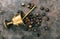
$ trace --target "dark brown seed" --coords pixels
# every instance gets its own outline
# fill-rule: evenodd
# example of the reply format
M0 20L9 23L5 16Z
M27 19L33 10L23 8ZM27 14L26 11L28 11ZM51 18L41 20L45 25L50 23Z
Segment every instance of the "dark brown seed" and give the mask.
M34 22L36 19L37 18L33 18Z
M42 22L42 20L39 20L39 22Z
M41 10L44 10L44 7L40 7Z
M26 20L29 22L30 22L30 19Z
M35 5L31 3L28 3L27 7L30 9Z
M31 9L31 3L28 3L27 7L30 9Z
M21 3L21 6L25 6L25 3Z
M33 21L33 19L29 19L32 21Z
M28 20L28 17L26 17L26 20Z
M30 5L27 5L28 8L30 8Z
M40 14L37 13L34 15L38 16Z
M46 16L45 19L47 21L49 21L49 17Z
M39 24L35 24L36 28L38 25Z
M37 24L39 25L41 23L38 22Z
M31 24L29 20L28 24Z
M31 3L29 3L27 4L31 6Z
M43 19L47 21L49 21L49 17L45 16Z
M48 12L50 11L49 8L46 8L45 11Z
M32 30L35 32L37 31L37 28L35 27L34 26Z
M33 18L33 14L31 14L27 16L29 17L27 18L32 19Z
M46 16L46 13L42 13L42 16Z
M30 22L30 24L33 24L33 22Z
M29 25L29 28L32 28L32 25Z
M29 31L33 30L32 29L32 25L29 25Z
M32 31L36 32L38 30L35 29Z
M48 26L45 26L44 29L47 30L49 29Z
M47 17L47 21L49 21L49 17Z

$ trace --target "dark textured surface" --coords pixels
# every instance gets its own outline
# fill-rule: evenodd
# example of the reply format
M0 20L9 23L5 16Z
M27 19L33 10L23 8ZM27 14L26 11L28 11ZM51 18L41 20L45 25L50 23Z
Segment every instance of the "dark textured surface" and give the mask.
M3 11L5 11L1 13L1 12L0 13L0 32L1 30L0 35L0 39L5 39L3 38L8 39L60 39L60 0L0 0L0 11ZM49 26L50 28L50 30L46 31L43 30L45 29L41 29L39 26L39 29L43 32L38 31L42 34L41 35L40 37L36 37L36 33L31 32L27 31L25 31L19 28L20 27L16 27L13 29L5 29L3 24L4 20L5 19L10 20L13 16L17 14L17 10L19 10L19 9L24 11L25 14L28 10L29 11L30 10L26 7L22 7L21 4L23 1L25 4L29 4L27 3L31 2L37 5L37 7L34 12L33 10L33 13L38 13L42 14L42 12L48 13L47 14L47 15L50 19L50 20L46 22L43 18L42 26L41 24L42 28L44 26ZM48 8L51 10L48 12L46 12L43 10L44 11L40 10L41 5L42 6L46 7L44 8Z

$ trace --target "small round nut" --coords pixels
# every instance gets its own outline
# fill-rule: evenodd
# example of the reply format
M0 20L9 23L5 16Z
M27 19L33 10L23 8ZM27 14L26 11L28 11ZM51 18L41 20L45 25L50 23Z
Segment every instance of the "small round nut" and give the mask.
M37 31L35 28L33 31Z
M30 18L26 17L26 21L27 20Z
M29 25L29 28L33 27L31 26L33 25Z
M42 16L46 16L46 13L42 13Z
M28 22L30 22L30 19L27 19Z
M38 28L34 27L31 29L35 32L38 30L36 29Z
M28 8L30 8L30 5L27 5Z
M21 3L22 6L25 6L25 3Z
M41 23L38 22L37 24L39 25Z
M30 8L31 7L31 3L28 3L27 7Z
M48 12L50 11L49 8L46 8L45 11Z
M42 10L44 10L44 7L42 6L39 8Z
M33 24L33 22L30 22L30 24Z
M45 26L44 29L47 30L50 28L47 26Z
M35 5L32 3L28 3L27 7L30 9Z
M38 20L41 22L42 22L42 20Z
M34 15L38 16L40 14L37 13Z
M49 17L46 16L42 19L48 21L49 21Z

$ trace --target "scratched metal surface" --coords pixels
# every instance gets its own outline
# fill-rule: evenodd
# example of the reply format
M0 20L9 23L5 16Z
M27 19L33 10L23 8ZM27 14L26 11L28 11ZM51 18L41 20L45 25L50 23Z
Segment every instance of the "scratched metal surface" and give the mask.
M0 39L60 39L60 0L0 0L0 10L1 12L1 10L5 11L2 13L0 12L0 31L1 31L0 34ZM4 19L10 20L13 16L17 14L17 10L19 10L19 9L24 11L25 14L28 10L29 11L30 10L25 7L23 7L19 4L23 2L24 2L26 4L28 4L30 2L35 3L33 4L37 5L38 8L33 11L33 13L38 13L36 12L41 13L45 11L41 11L40 8L41 6L48 7L50 10L51 11L47 13L47 17L48 15L50 19L49 22L45 22L42 22L42 26L45 25L43 26L47 25L47 24L48 23L48 25L49 27L50 25L50 31L45 32L44 31L40 37L36 37L36 36L32 34L32 32L25 31L21 29L18 27L13 30L14 29L9 29L9 30L4 28L3 21L4 23Z

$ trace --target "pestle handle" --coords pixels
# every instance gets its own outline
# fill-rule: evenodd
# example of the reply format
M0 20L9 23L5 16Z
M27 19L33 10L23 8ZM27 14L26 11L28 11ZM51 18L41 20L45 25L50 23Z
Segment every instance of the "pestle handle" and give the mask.
M34 5L34 7L28 12L26 14L23 18L23 19L29 14L36 8L36 5Z

